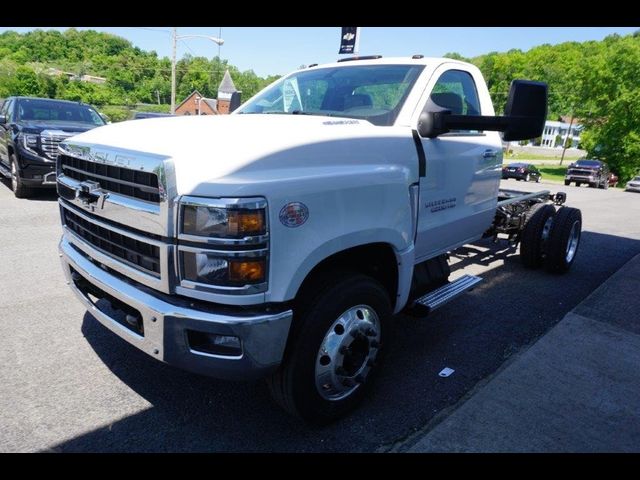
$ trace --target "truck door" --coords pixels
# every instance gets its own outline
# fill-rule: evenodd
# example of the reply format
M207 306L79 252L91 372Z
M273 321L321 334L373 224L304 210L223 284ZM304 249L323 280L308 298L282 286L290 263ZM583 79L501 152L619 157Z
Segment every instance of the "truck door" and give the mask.
M416 261L425 260L479 238L490 226L494 218L501 174L502 152L500 138L498 132L456 131L445 134L433 139L421 138L426 160L426 173L420 180L418 223L416 242ZM494 115L493 108L483 80L479 72L474 74L457 65L447 64L436 70L427 89L430 99L440 106L452 110L452 114L473 115ZM482 102L478 92L478 87L482 88Z
M9 128L9 107L12 102L11 100L6 100L0 108L0 115L4 115L7 123L0 125L0 162L5 162L8 166L8 159L7 144L10 133Z

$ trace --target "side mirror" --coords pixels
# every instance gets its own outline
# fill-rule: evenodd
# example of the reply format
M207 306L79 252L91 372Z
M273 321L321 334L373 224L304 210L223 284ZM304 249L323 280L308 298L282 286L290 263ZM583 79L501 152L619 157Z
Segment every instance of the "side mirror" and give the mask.
M7 123L7 119L5 115L0 115L0 125L3 125Z
M503 132L503 141L525 140L538 137L542 135L547 114L547 98L548 90L547 83L522 80L514 80L511 85L504 116L495 116L453 115L449 109L436 105L430 98L419 120L418 132L422 137L433 138L453 130L486 130Z
M503 131L503 141L523 140L537 137L541 135L544 129L547 113L547 104L548 88L546 83L522 80L514 80L511 85L505 109L505 115L509 120L507 128Z

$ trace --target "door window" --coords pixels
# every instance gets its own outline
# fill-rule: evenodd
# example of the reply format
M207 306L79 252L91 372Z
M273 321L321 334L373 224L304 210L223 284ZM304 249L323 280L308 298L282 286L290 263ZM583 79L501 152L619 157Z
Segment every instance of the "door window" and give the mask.
M457 115L481 115L480 104L475 83L471 75L467 72L459 70L449 70L441 75L433 89L430 97L431 101L441 107L451 110L452 114ZM471 133L473 131L463 131Z

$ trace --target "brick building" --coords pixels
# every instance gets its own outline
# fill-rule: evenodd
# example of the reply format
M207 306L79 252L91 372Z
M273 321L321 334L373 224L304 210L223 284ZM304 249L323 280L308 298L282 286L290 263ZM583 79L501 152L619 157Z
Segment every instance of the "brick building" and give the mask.
M196 89L184 100L177 106L175 111L176 115L211 115L226 114L230 113L240 105L240 96L241 92L237 90L232 80L228 70L225 73L218 89L218 99L204 98Z

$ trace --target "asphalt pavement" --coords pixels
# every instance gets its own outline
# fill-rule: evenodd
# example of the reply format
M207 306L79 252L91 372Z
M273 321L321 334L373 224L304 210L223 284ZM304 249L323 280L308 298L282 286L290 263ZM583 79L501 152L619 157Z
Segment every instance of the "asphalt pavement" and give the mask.
M400 446L399 451L422 452L508 452L631 453L640 451L640 351L640 254L610 278L527 351L520 355L451 415L425 434Z
M312 428L288 416L273 404L263 382L241 383L226 382L187 373L157 362L109 332L88 315L65 284L57 253L57 244L61 231L55 195L40 194L35 200L15 200L6 183L0 185L0 335L4 341L0 356L0 451L115 452L127 451L300 452L366 452L402 450L441 426L525 354L569 312L640 251L640 194L541 184L527 184L510 180L502 186L530 191L546 188L568 192L568 204L582 209L584 221L582 243L572 271L563 277L523 269L515 249L485 241L459 249L454 255L454 277L463 273L478 273L485 279L478 287L424 319L397 317L395 336L372 396L352 415L325 428ZM446 379L437 375L446 366L455 371Z

